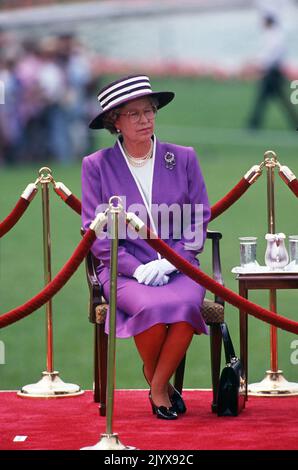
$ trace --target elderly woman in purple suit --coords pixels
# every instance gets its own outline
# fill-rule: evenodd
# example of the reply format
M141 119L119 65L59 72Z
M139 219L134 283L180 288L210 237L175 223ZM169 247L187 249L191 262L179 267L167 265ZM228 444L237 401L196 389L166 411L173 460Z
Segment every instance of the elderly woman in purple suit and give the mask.
M148 76L134 75L116 81L103 88L98 96L101 111L90 124L91 129L106 129L118 136L114 146L97 151L83 159L82 172L82 224L86 230L99 209L108 203L110 197L117 195L125 199L125 208L137 209L139 217L175 251L193 264L199 264L197 256L203 249L210 212L206 189L195 151L191 148L158 141L154 132L156 112L174 99L174 92L153 92ZM193 334L209 333L200 311L206 290L177 269L139 237L129 235L128 229L126 235L119 242L118 262L116 335L120 338L133 337L143 363L143 373L150 387L149 397L153 412L160 419L173 420L186 411L185 403L178 391L170 384L170 380L190 344ZM101 261L97 273L98 278L103 287L104 294L109 300L110 239L98 239L93 243L92 252ZM178 222L183 220L183 227L177 230Z

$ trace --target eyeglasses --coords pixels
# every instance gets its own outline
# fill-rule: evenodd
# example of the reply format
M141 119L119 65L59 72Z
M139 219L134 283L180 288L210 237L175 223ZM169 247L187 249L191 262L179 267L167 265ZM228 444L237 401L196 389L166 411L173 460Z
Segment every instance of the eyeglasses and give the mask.
M128 118L132 124L138 123L141 119L141 115L142 117L143 113L147 120L152 120L155 116L157 112L157 107L153 106L140 111L135 110L126 112L127 113L116 113L120 116L124 116L128 117Z

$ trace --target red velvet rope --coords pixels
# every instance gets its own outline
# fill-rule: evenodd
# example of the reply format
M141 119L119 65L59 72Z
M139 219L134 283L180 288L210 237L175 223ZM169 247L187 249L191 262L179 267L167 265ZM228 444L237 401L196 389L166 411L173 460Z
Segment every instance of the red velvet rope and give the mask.
M296 196L297 198L298 196L298 181L296 177L295 179L290 182L289 183L288 185L289 187Z
M211 207L211 217L210 221L214 220L217 217L225 211L241 197L251 185L245 178L242 178L234 188L230 191L220 200Z
M65 200L65 201L68 206L69 206L76 212L80 215L81 215L82 205L81 207L81 202L77 197L72 194Z
M5 234L11 230L21 217L23 215L30 203L29 201L21 197L20 198L16 205L10 214L1 222L0 223L0 238L4 236Z
M236 307L250 314L263 321L293 333L298 334L298 323L261 307L242 297L218 283L213 279L187 261L168 246L164 241L160 239L147 227L147 243L163 256L167 258L172 263L182 272L187 275L196 282Z
M89 229L84 236L75 250L71 257L60 271L55 277L41 292L21 306L18 307L0 316L0 328L5 327L27 316L42 306L50 299L63 287L73 274L86 256L96 237L95 232L91 229Z

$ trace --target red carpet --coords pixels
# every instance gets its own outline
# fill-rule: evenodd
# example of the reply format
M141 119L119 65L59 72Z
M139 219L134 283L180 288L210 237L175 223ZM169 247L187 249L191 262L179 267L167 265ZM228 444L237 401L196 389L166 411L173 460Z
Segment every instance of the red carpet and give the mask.
M211 391L185 391L184 396L188 409L187 413L176 421L169 422L161 420L152 415L148 399L148 392L141 390L116 391L113 431L118 434L121 442L126 445L134 446L142 450L208 450L212 449L249 450L255 449L262 450L298 450L298 397L250 397L245 409L238 417L218 417L210 412ZM0 449L14 450L61 449L76 450L84 446L93 445L99 441L101 433L105 432L106 419L98 415L98 405L93 402L92 392L88 391L80 397L51 399L21 398L14 392L0 392ZM27 436L26 440L14 442L15 436Z

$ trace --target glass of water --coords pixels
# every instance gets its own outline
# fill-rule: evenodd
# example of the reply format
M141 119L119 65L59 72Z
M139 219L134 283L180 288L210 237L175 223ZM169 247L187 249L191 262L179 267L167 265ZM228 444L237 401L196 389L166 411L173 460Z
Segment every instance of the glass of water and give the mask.
M254 267L258 265L256 258L257 238L258 237L239 237L240 247L240 261L241 267Z
M292 263L296 265L298 265L298 235L291 235L288 237L289 243L289 259L290 263Z

